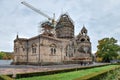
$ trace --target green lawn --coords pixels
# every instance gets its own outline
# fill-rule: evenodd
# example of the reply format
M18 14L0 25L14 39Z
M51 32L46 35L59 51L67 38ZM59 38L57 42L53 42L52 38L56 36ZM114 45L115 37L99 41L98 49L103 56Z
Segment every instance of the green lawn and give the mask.
M69 72L56 74L50 75L41 76L33 77L26 78L16 79L19 80L73 80L73 79L87 75L89 75L89 74L98 72L102 70L104 70L118 66L119 65L110 65L108 66L100 67L88 69L76 71Z

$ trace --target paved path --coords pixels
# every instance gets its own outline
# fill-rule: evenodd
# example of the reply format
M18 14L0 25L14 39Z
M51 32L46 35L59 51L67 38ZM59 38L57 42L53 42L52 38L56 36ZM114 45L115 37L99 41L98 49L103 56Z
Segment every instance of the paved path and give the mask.
M43 66L38 66L24 65L0 65L0 75L3 74L14 74L23 73L36 72L41 72L46 71L57 70L69 68L75 68L80 67L84 67L86 66L82 66L79 64L69 64L67 65L57 65ZM103 65L103 63L101 64L97 64L87 65L90 66L99 65Z

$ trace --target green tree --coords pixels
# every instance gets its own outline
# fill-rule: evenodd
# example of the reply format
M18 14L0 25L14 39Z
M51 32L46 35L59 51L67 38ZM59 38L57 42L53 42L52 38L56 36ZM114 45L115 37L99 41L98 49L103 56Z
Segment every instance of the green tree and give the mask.
M118 53L119 50L120 52L120 47L117 43L117 40L113 38L103 38L103 39L98 41L98 46L97 47L98 49L96 54L98 55L96 56L102 58L102 62L110 62L110 60L117 59Z
M6 55L6 53L2 52L0 52L0 59L3 59Z
M13 53L0 52L0 59L9 60L9 59L13 59L14 58Z
M120 60L120 50L118 53L117 59Z

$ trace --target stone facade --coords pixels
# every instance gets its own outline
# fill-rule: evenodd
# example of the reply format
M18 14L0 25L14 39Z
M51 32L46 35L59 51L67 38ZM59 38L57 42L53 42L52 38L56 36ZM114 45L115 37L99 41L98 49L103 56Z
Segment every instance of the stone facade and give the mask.
M40 33L39 35L28 39L24 38L19 38L18 35L14 41L14 64L55 64L72 63L90 63L92 62L91 53L91 44L89 36L87 34L87 29L83 26L82 30L81 31L78 35L79 36L74 36L74 26L73 22L70 17L66 14L62 14L55 27L55 29L50 22L46 22L42 24L41 25L44 31L41 35ZM54 34L53 32L54 30Z

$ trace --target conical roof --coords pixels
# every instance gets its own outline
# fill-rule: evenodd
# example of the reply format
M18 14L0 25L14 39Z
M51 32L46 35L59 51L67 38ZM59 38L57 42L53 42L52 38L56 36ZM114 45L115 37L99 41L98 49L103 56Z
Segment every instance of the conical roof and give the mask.
M87 34L87 30L84 25L83 28L81 30L81 34Z

